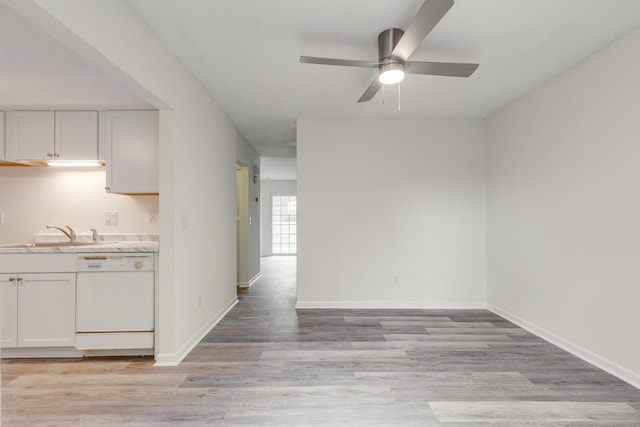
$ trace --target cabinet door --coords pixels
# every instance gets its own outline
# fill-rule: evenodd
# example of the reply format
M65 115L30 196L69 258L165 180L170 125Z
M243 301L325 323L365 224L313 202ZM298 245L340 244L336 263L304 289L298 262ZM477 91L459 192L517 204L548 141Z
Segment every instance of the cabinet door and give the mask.
M2 111L0 111L0 160L5 160L5 113Z
M0 346L6 348L17 346L17 296L18 288L15 274L0 274ZM15 280L10 280L11 277Z
M115 193L130 194L157 194L159 190L158 181L159 176L158 161L159 120L157 111L110 111L106 113L107 177L107 191Z
M12 127L8 135L7 148L7 158L10 160L47 160L54 159L54 128L55 124L53 111L16 111L10 113L10 119L8 125Z
M94 160L98 158L98 113L95 111L63 111L55 113L55 151L58 159L71 160Z
M62 346L66 347L75 345L75 303L76 273L37 274L20 274L23 279L18 286L18 347L49 347Z

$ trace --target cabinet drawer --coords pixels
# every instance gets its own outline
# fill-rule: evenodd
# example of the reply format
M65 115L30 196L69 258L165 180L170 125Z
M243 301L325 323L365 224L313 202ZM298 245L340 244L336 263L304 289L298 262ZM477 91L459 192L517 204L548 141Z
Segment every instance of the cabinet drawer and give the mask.
M33 253L31 254L0 254L0 273L36 273L41 272L45 273L56 272L72 272L76 271L76 256L72 253L57 254L47 253Z

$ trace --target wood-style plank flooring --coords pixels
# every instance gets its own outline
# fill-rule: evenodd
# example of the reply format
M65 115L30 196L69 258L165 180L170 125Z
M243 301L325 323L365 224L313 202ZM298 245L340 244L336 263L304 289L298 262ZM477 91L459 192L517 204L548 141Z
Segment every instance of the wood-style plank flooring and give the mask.
M240 303L216 326L178 367L156 368L150 358L109 358L82 360L15 360L2 362L2 426L325 426L640 426L640 391L485 310L295 310L295 257L262 258L263 277L251 288L240 293Z

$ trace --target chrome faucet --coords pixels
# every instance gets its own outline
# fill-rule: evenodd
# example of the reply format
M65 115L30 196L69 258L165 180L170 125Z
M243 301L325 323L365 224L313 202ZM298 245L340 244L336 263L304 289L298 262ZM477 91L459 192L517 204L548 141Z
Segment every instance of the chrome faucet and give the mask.
M68 228L69 232L66 231L62 228L54 226L47 225L46 228L49 229L56 229L60 231L64 234L69 238L71 242L75 242L76 240L76 235L74 231L70 226L66 225L64 227Z
M90 229L90 230L92 233L92 242L96 243L99 237L97 229L93 228Z

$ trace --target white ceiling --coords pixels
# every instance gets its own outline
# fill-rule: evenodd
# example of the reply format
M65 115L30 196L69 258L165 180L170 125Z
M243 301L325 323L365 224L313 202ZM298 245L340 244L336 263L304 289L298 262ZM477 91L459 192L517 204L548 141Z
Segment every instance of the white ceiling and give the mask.
M401 111L397 111L397 92L393 89L385 91L385 105L380 92L370 103L355 103L374 76L375 70L300 64L297 59L302 55L369 60L377 60L377 34L390 27L405 28L424 1L417 0L129 0L134 8L211 94L232 119L241 133L264 156L295 156L295 126L297 117L384 118L483 118L609 43L640 24L640 0L458 0L410 59L415 60L478 62L481 66L469 79L409 75L401 85ZM147 104L82 60L0 2L0 108L46 106L149 108Z
M101 72L0 1L0 69L0 109L67 108L153 108L109 77Z
M298 63L300 55L369 60L377 60L377 34L390 27L406 28L424 0L199 0L185 1L129 0L135 8L231 117L244 137L266 156L295 154L295 118L306 116L389 118L483 118L640 24L640 0L458 0L410 59L417 60L476 62L481 66L469 79L409 75L401 85L401 112L397 111L397 93L392 89L386 91L386 103L382 105L380 93L369 103L357 104L357 100L375 76L375 70Z

